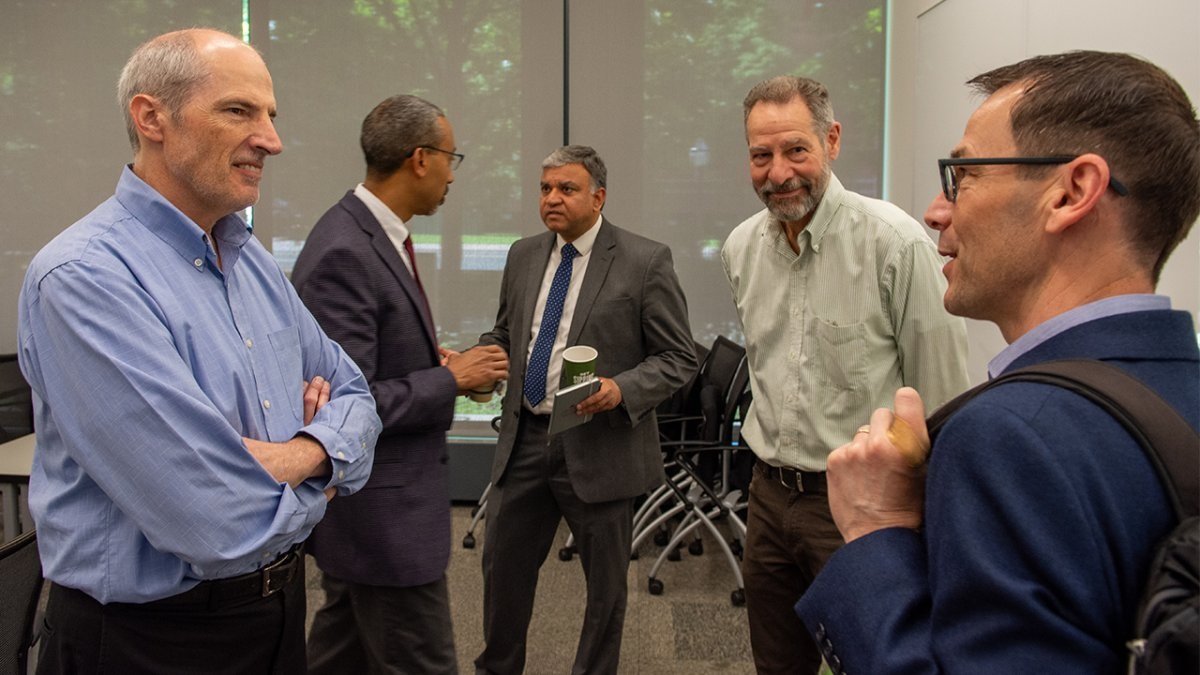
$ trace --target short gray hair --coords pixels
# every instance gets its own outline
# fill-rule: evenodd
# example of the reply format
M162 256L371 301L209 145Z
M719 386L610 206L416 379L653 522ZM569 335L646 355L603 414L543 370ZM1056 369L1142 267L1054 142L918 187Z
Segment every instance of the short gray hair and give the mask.
M592 147L580 145L566 145L555 150L542 161L542 169L556 168L572 164L581 164L589 174L592 192L602 189L606 189L607 169L602 159Z
M199 51L195 35L196 31L212 29L186 29L160 35L140 45L133 53L123 68L117 87L117 100L122 109L130 142L135 154L140 148L140 142L130 110L130 103L135 96L144 94L155 97L162 102L175 118L197 88L211 76L211 70L208 62Z
M383 177L390 175L399 169L416 148L423 146L433 146L442 140L442 132L437 123L438 119L446 115L437 105L419 97L405 94L389 97L380 103L367 115L362 124L360 140L369 175Z
M760 82L750 90L743 102L744 114L744 127L753 107L760 102L767 102L781 105L789 103L798 97L804 101L811 114L814 132L819 136L823 145L834 122L834 116L827 88L818 81L802 77L783 75Z

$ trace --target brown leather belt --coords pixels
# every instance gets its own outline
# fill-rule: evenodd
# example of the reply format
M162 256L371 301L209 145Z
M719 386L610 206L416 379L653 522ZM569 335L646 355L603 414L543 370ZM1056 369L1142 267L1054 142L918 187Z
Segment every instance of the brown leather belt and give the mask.
M812 472L782 467L774 467L761 460L756 460L756 468L766 479L777 482L790 489L800 492L811 492L822 493L827 492L826 472Z

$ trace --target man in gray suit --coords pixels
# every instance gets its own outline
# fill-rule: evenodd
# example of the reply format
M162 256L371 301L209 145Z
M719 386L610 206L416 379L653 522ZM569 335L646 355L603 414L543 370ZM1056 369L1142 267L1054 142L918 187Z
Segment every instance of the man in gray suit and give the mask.
M294 268L293 281L300 295L329 337L339 342L366 375L384 425L375 453L374 469L363 492L334 500L310 539L310 549L322 570L326 602L316 614L308 646L309 673L458 673L445 574L451 545L445 435L452 422L456 394L487 387L507 375L507 358L498 347L481 347L459 354L440 349L411 244L409 226L414 215L431 215L444 200L461 156L456 153L452 126L438 107L416 96L400 95L382 101L363 121L361 143L367 166L366 179L322 216L309 236Z
M477 673L520 673L525 666L526 640L539 570L551 547L560 519L565 518L575 537L587 582L587 609L572 673L616 673L618 665L626 599L634 498L660 485L664 478L654 409L687 381L697 368L684 295L676 277L669 247L618 228L600 214L606 198L606 167L593 148L573 145L559 148L542 162L540 214L549 232L520 240L510 248L503 277L496 325L479 342L504 348L513 364L493 467L483 556L485 649L475 661ZM596 347L599 391L579 404L578 414L595 414L591 421L550 437L547 425L561 370L563 349L576 344Z

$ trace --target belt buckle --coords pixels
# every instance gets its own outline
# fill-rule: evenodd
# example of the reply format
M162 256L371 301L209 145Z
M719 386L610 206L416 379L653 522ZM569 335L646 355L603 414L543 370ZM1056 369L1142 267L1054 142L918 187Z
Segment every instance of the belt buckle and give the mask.
M285 587L292 579L295 570L292 564L295 560L296 552L289 550L275 562L261 569L261 597L266 598ZM281 573L282 583L276 588L272 588L272 581L281 578L275 576L276 571Z
M780 484L786 488L793 489L802 493L805 491L802 483L800 471L783 467L778 468ZM794 479L790 484L786 479L786 475L790 471Z

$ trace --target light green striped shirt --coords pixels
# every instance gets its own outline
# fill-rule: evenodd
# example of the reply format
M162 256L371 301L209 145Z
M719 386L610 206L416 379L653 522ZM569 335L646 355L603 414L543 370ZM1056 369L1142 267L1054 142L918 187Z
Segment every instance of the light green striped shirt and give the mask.
M724 243L722 259L745 335L753 399L741 434L759 457L770 464L812 471L824 471L828 452L848 441L876 407L891 407L895 390L906 385L918 389L929 412L970 386L966 369L966 335L964 321L945 312L942 300L946 284L940 270L942 261L922 226L895 205L846 191L834 175L808 227L798 236L800 254L792 252L781 223L764 209L739 225Z

